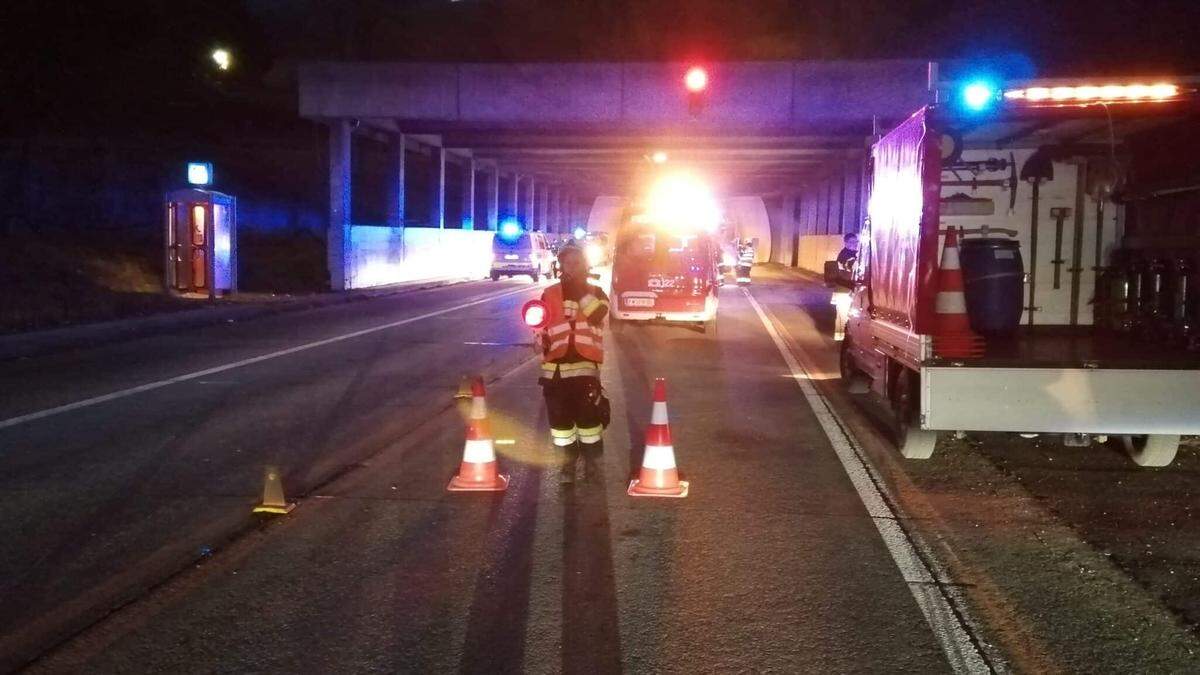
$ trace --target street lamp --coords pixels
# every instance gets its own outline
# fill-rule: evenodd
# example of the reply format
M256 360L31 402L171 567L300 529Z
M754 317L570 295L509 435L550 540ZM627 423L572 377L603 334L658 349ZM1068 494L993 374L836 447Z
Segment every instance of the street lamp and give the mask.
M230 70L232 63L232 56L228 49L222 48L215 48L211 54L211 59L219 70L224 71Z

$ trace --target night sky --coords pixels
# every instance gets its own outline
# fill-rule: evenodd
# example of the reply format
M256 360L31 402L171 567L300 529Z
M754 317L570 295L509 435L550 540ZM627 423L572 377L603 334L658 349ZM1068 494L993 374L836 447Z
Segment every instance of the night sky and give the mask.
M518 61L523 60L750 60L909 57L981 61L1019 75L1200 73L1200 2L1189 0L1059 2L912 0L841 0L833 3L775 0L291 0L131 0L119 1L15 0L2 10L0 77L12 123L47 128L112 124L116 119L150 125L215 100L234 101L251 108L291 112L295 104L290 89L292 64L303 59ZM216 77L206 57L212 44L230 45L238 59L236 72Z

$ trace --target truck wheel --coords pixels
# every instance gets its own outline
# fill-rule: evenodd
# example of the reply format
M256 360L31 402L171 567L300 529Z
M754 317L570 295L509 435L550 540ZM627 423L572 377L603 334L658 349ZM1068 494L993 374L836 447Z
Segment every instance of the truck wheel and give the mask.
M532 281L532 282L536 284L539 280L540 278L540 274L536 272L529 275Z
M901 367L900 372L892 388L892 400L893 410L896 416L897 446L902 456L908 459L927 459L931 457L935 449L938 433L934 431L921 429L919 422L919 391L917 385L918 376L909 369Z
M1142 467L1160 467L1169 465L1175 457L1180 441L1180 435L1150 434L1152 435L1126 435L1121 437L1123 447L1135 464Z
M500 274L496 272L492 272L490 275L491 280L494 282L499 281L500 277Z
M866 375L854 364L853 357L850 351L851 341L847 338L842 341L840 349L839 368L843 383L849 394L864 394L868 392L869 386Z

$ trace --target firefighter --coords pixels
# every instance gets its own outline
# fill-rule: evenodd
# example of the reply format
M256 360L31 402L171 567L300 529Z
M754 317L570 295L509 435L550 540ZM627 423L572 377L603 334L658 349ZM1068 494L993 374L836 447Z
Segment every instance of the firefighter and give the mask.
M859 236L855 233L846 233L843 237L843 247L837 256L836 260L839 269L847 273L852 272L855 261L858 256L859 248Z
M603 450L602 433L608 422L608 403L602 392L599 375L603 356L603 326L609 307L607 295L598 287L588 283L588 268L584 251L572 242L564 246L558 254L561 280L543 292L542 301L547 306L548 322L539 337L543 363L539 383L543 388L553 444L564 452L559 481L567 486L575 481L576 465L581 453L584 461L584 481L598 477L598 459Z

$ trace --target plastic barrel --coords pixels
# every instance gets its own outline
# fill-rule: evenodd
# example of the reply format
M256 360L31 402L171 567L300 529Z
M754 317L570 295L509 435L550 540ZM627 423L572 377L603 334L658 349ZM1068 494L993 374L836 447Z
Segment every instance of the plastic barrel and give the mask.
M962 240L959 245L965 295L970 324L976 332L991 335L1011 334L1020 326L1024 294L1024 271L1019 242L1012 239L980 238Z

